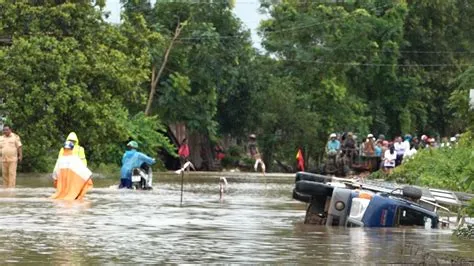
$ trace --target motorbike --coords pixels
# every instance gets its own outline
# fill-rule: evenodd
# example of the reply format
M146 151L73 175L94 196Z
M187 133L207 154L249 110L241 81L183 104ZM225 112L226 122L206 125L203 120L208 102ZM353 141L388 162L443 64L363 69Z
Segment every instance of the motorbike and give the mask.
M131 179L132 183L132 189L141 190L151 190L152 188L152 170L150 166L144 163L138 168L133 168L132 171L132 175Z

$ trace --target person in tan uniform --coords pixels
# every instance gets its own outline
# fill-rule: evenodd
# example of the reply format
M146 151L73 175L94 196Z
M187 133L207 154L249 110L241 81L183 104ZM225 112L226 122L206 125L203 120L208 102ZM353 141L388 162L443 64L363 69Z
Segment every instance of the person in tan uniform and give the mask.
M0 147L2 164L2 168L3 186L7 188L15 187L16 183L16 177L17 163L22 161L22 144L19 136L13 133L9 125L4 125L3 130L3 136L0 137Z

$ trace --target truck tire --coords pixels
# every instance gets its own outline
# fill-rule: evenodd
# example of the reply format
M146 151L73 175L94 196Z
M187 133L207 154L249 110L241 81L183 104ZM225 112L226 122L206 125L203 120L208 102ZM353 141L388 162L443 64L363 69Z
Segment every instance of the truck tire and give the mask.
M293 199L303 202L308 203L310 203L311 199L311 197L310 195L302 194L296 191L296 189L293 189Z
M322 183L303 180L302 181L298 181L295 185L295 191L301 194L304 194L312 196L331 196L334 189L335 188L328 185Z
M309 181L323 183L331 182L332 178L327 176L305 172L299 172L296 174L295 183L299 181L304 181L302 180Z
M402 188L403 196L408 197L415 200L419 200L422 196L422 190L418 188L411 186L406 186Z

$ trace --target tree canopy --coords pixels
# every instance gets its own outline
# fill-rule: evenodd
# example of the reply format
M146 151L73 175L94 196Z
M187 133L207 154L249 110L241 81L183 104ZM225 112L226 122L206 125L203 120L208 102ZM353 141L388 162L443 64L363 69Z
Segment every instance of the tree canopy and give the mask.
M369 133L385 134L389 137L406 134L448 135L464 131L466 124L460 123L455 114L455 95L459 94L458 99L467 100L466 89L456 89L452 82L473 63L473 28L465 26L471 21L472 5L466 1L404 1L362 1L341 1L323 4L319 2L284 1L276 3L269 1L262 2L262 10L271 16L261 23L260 32L267 53L279 67L274 73L279 78L292 81L285 84L286 94L297 98L297 106L289 107L294 104L291 100L283 103L294 111L293 122L302 117L306 123L296 129L300 132L290 139L296 139L311 151L314 143L321 148L331 132L355 131L363 136ZM274 123L270 128L283 128ZM278 113L283 118L289 114ZM289 131L295 131L295 127L289 127ZM272 93L270 88L263 93ZM292 144L293 154L296 147ZM302 132L311 132L308 136ZM286 109L280 105L279 109ZM284 83L277 82L278 86Z
M113 25L104 21L104 1L37 0L13 1L0 0L0 37L11 38L11 43L0 43L0 89L4 104L1 111L8 113L8 120L25 141L25 170L48 170L57 155L61 143L70 131L76 131L92 163L118 163L125 144L129 139L139 140L147 153L154 156L164 149L174 156L175 150L164 134L167 124L184 122L190 130L214 139L225 136L244 141L249 133L256 133L266 162L270 167L275 160L293 162L297 147L304 148L306 158L316 159L322 154L329 133L353 131L361 135L382 133L390 137L407 133L415 134L448 135L466 130L472 126L472 116L467 107L468 93L473 79L474 39L473 28L474 6L467 0L394 0L314 1L261 1L261 9L269 18L261 22L259 30L264 51L260 53L253 47L249 31L233 12L234 1L207 1L193 2L157 0L154 4L147 0L121 0L123 7L121 24ZM148 101L152 104L148 114L144 114Z
M145 96L140 84L148 79L147 61L130 53L126 36L121 29L103 21L101 10L88 1L20 1L14 4L2 0L0 7L2 11L1 29L2 35L10 35L13 39L12 45L1 49L0 56L0 86L4 100L4 107L14 128L24 140L25 152L24 170L49 170L65 138L70 131L75 131L79 136L81 145L86 147L87 155L91 162L100 163L119 162L126 141L138 133L136 123L146 124L153 129L141 138L150 153L159 147L167 149L173 153L171 145L158 130L163 129L159 119L155 117L142 117L129 111L132 106L142 104Z

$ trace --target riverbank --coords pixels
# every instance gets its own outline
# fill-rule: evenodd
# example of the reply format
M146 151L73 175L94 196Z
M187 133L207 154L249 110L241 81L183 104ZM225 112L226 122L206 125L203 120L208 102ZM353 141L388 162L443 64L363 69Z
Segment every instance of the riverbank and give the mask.
M295 178L295 174L281 173L268 173L264 175L260 173L250 172L235 172L229 171L215 172L193 171L188 171L184 173L184 178L186 182L190 181L195 182L213 182L213 179L217 184L220 177L225 177L229 183L273 183L292 184ZM33 184L39 185L41 187L47 187L52 185L51 173L18 173L17 178L17 182L20 187L24 184L29 186ZM119 183L120 176L120 172L114 172L108 171L103 173L94 172L93 175L94 187L100 187L109 186L112 184ZM176 182L181 181L181 175L173 171L155 171L153 174L153 182Z
M216 172L206 171L187 171L183 173L185 177L187 176L199 178L215 178L224 177L232 179L242 179L261 180L274 179L281 180L294 181L295 175L297 173L266 173L264 176L262 173L252 172L223 171ZM93 178L97 179L100 178L115 178L119 179L120 175L120 171L106 171L104 172L93 172ZM153 178L159 178L161 177L166 178L178 177L182 176L174 171L153 171ZM35 176L38 177L46 177L51 176L51 173L19 173L16 175L20 178Z

